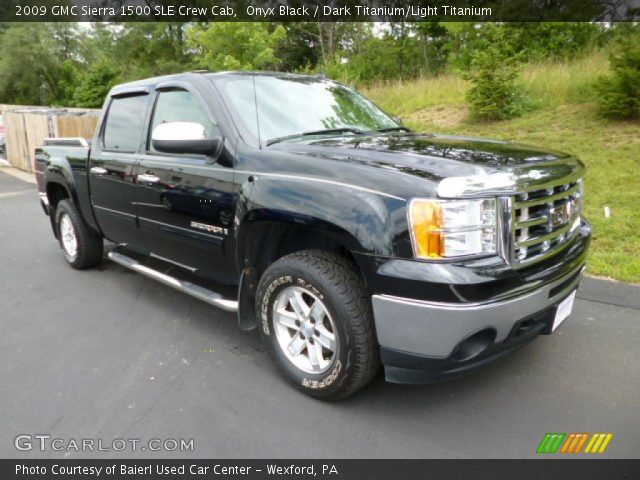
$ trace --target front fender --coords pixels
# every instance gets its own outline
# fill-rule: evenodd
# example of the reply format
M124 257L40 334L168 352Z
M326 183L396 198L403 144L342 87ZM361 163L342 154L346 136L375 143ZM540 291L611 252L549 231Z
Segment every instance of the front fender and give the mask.
M236 241L240 260L243 256L241 252L245 234L253 224L261 221L282 222L322 231L326 235L333 237L350 250L384 256L403 256L399 250L399 240L407 230L405 209L406 204L405 200L379 192L322 180L271 174L254 174L240 182L239 200L236 214L238 225Z
M305 233L303 237L295 236L308 248L318 248L318 239L330 238L353 253L370 253L382 256L398 256L398 245L403 245L398 240L406 230L405 200L378 192L322 180L271 174L244 174L240 172L235 176L241 175L236 212L235 240L238 270L241 274L238 320L241 327L247 331L257 326L254 310L253 296L257 288L260 267L251 260L259 257L266 261L263 267L276 258L269 255L274 245L280 245L281 235L292 227L298 227Z

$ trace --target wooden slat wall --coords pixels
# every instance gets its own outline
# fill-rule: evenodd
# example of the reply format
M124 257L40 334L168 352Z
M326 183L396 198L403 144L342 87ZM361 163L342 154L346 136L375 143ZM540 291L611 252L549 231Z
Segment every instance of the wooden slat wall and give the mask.
M13 161L9 160L12 165L24 170L27 170L28 165L24 164L23 157L20 153L21 148L17 147L26 141L26 135L24 129L21 127L22 123L22 117L17 114L13 115L9 113L12 110L31 107L20 105L0 104L0 113L3 117L3 121L5 126L5 152L7 159L11 158ZM13 124L17 122L17 126ZM12 146L16 148L11 149Z
M74 137L91 138L97 125L99 110L68 109L64 111L56 110L47 111L47 107L30 107L7 105L0 105L0 111L3 117L5 127L7 160L15 167L28 172L34 172L34 153L36 146L42 145L44 138L53 137ZM28 108L38 109L29 112Z
M94 136L93 135L98 121L98 115L66 116L55 116L55 136L60 137L78 137L88 139Z
M48 115L42 115L11 111L6 111L3 117L5 125L7 159L14 166L22 170L33 173L34 169L33 162L34 152L37 145L41 145L44 139L52 135L51 126Z

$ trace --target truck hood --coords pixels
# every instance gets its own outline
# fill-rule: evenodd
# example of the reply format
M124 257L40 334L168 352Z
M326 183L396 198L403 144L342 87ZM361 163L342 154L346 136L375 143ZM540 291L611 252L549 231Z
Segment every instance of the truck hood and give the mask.
M309 156L342 161L360 163L429 178L436 181L444 178L488 174L515 170L571 157L567 154L509 142L453 136L406 133L396 134L387 134L337 137L282 143L273 146Z

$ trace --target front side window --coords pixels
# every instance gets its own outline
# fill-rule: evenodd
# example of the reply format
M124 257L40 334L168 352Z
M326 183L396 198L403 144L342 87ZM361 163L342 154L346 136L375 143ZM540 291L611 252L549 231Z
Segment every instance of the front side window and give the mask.
M197 123L205 127L206 138L211 138L214 128L212 123L209 119L199 101L192 93L182 90L170 90L159 93L156 104L151 125L151 132L160 124L168 122L190 122ZM150 141L148 151L155 151Z
M108 112L104 130L103 145L106 150L110 150L128 152L136 152L141 139L143 128L147 95L139 95L112 99Z

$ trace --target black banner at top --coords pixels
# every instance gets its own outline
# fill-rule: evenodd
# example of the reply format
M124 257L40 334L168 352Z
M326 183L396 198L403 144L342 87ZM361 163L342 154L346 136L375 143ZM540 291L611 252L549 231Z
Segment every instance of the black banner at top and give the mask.
M186 22L201 21L213 22L218 21L337 22L419 22L423 21L506 22L572 21L585 22L615 22L640 20L640 0L415 0L319 0L313 1L285 0L2 0L0 7L0 22L83 21L101 22L158 21Z

